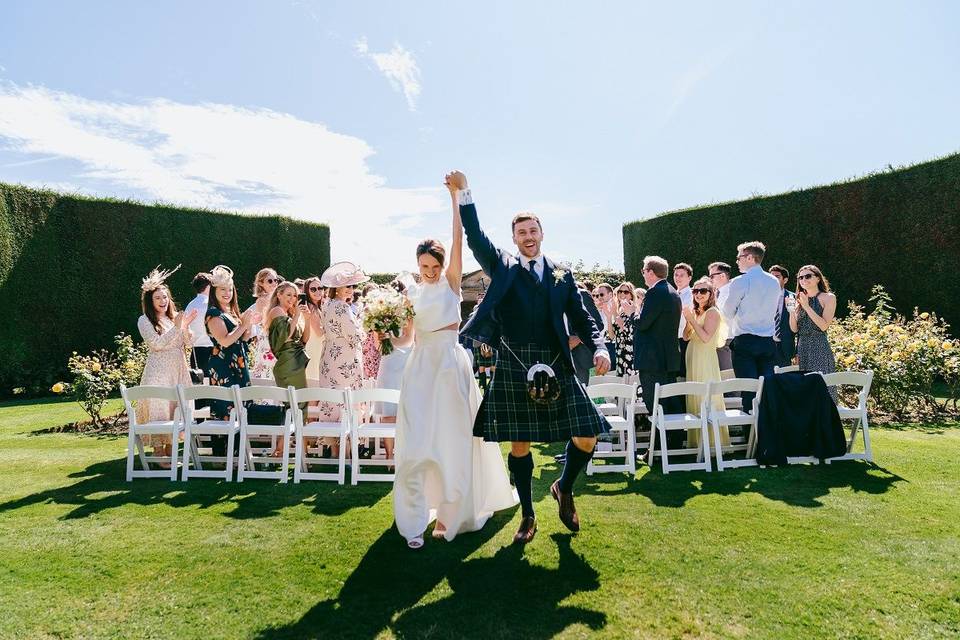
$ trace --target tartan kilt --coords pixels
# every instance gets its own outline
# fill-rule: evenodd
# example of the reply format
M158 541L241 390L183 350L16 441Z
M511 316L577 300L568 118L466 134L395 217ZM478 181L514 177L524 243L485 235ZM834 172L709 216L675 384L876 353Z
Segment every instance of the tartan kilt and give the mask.
M501 348L494 376L484 396L474 423L474 435L487 441L538 442L566 441L573 437L594 437L609 432L610 426L597 407L588 397L584 387L576 378L562 354L552 366L561 390L559 399L547 404L536 403L529 397L527 387L527 369L505 348ZM527 366L538 362L549 364L557 357L556 352L534 344L526 345L510 345L514 352Z

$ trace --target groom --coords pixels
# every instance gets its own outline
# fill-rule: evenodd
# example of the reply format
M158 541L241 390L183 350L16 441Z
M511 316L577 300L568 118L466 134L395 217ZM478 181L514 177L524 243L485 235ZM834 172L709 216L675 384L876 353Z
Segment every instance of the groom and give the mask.
M522 518L513 542L524 545L533 539L537 529L532 497L533 458L530 449L531 442L566 441L566 461L562 474L549 488L559 507L559 517L568 530L580 530L572 492L575 479L591 459L598 435L607 432L610 426L587 396L583 385L577 381L570 346L570 336L590 337L594 353L593 364L601 376L609 369L610 359L600 330L585 308L571 273L541 254L542 230L538 217L527 212L514 216L512 224L513 240L521 255L517 256L495 247L481 228L464 173L454 171L446 176L445 183L456 196L468 244L483 271L492 279L486 295L462 330L466 336L498 348L499 356L495 376L483 399L475 421L474 434L494 442L511 441L511 452L507 460L519 495ZM560 393L558 400L534 401L528 392L528 369L539 362L553 368Z

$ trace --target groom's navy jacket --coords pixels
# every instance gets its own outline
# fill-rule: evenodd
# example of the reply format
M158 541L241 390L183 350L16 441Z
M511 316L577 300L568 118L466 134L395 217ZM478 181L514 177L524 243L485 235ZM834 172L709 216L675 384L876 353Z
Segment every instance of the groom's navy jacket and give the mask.
M524 269L518 257L496 247L480 227L474 204L460 205L460 213L468 244L480 266L492 280L485 296L463 328L461 333L480 342L497 347L502 335L502 325L518 320L510 316L509 309L502 309L501 304L516 279ZM595 350L607 349L600 330L585 308L571 273L566 271L556 277L557 267L550 258L544 257L544 273L540 287L549 287L549 324L554 333L549 342L559 347L572 368L574 366L568 342L569 335L588 336ZM565 314L569 323L570 334L563 322Z

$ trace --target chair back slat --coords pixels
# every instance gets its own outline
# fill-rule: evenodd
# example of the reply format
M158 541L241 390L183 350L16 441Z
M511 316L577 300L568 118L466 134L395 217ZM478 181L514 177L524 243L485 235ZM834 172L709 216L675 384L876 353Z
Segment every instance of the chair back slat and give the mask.
M668 397L685 396L689 395L704 396L707 392L707 383L697 382L678 382L659 385L659 397L661 400Z
M715 395L736 392L747 392L756 394L760 393L763 377L758 379L746 378L734 378L710 383L710 396Z
M249 386L247 387L238 388L237 394L240 402L257 401L262 401L267 400L289 404L291 402L289 389L275 386Z
M182 385L181 388L184 400L188 401L203 400L210 400L233 401L234 397L231 387L224 387L213 385Z
M611 382L604 383L592 384L586 388L588 396L592 399L609 398L624 398L630 400L634 399L636 391L636 385L632 385L621 382L615 383Z
M590 376L588 382L588 386L592 386L600 384L621 383L626 383L626 376L619 376L611 374L601 376L599 375Z
M141 385L128 388L121 385L121 395L126 403L140 400L149 399L165 400L172 402L178 402L176 386L167 386Z
M400 391L396 389L374 388L366 389L355 390L351 392L351 402L356 403L378 402L394 404L398 404L400 399Z
M788 366L782 366L784 367L776 366L774 368L774 374L784 373L799 372L800 370L799 365L790 365Z
M327 402L336 404L345 405L349 402L346 389L338 389L317 387L319 388L294 389L293 395L295 403L314 402Z

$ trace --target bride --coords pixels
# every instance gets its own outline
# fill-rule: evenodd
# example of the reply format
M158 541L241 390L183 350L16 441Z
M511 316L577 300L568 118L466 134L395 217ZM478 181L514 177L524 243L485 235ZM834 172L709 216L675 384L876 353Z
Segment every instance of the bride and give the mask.
M479 406L479 392L467 354L457 341L461 318L462 228L458 205L453 200L453 237L449 264L444 272L445 248L436 240L425 240L418 245L416 252L421 282L410 287L408 294L414 308L415 343L403 373L397 419L396 470L394 485L394 511L397 528L411 549L420 549L424 543L423 535L432 519L437 519L432 536L450 541L459 533L479 530L494 512L514 505L519 501L510 485L500 450L496 443L487 443L472 434L474 420Z

